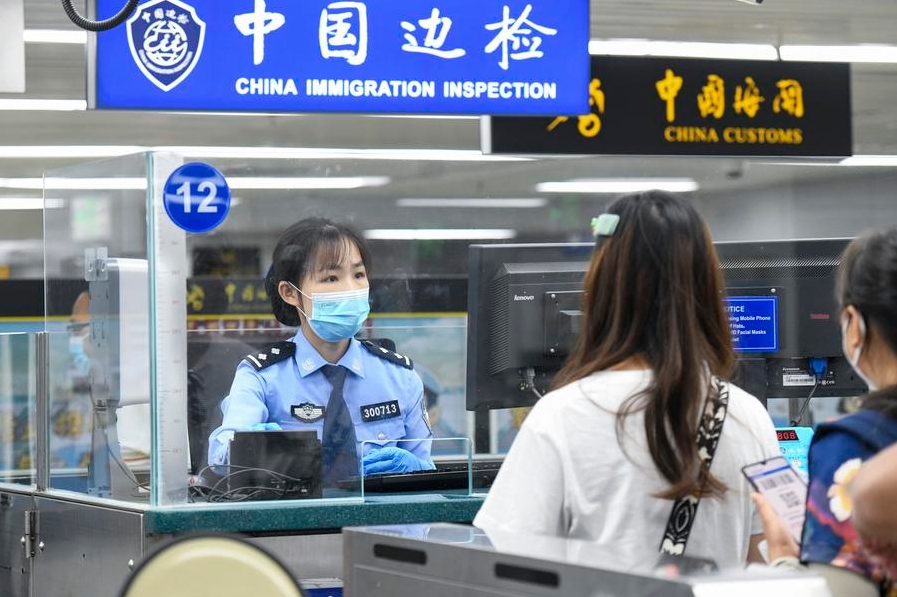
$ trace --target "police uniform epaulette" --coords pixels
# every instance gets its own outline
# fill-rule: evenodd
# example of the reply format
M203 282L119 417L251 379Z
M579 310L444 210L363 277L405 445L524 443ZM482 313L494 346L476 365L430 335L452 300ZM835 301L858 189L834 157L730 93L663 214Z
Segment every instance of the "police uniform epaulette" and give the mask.
M257 371L284 360L292 357L295 353L296 347L295 343L288 341L283 341L268 346L256 353L252 353L245 356L244 360L253 366Z
M413 369L413 363L411 359L406 356L393 352L382 347L373 342L367 340L363 340L359 343L370 352L376 356L408 369Z

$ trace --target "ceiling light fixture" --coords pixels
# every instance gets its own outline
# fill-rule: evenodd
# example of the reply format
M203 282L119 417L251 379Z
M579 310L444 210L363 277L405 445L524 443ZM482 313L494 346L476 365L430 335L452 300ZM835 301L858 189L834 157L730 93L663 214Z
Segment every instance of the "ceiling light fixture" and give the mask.
M856 155L843 159L839 164L845 166L864 167L893 167L897 166L897 155Z
M87 104L85 100L45 99L0 99L0 110L35 111L83 111L87 109Z
M373 240L504 240L513 238L517 236L516 230L510 229L372 229L363 231L366 239Z
M102 158L113 157L142 152L145 148L138 146L0 146L0 158L23 159L93 158Z
M659 56L728 59L777 60L779 56L775 46L768 44L726 43L659 41L643 39L610 39L608 40L590 40L589 45L589 53L593 55L640 56Z
M343 190L382 186L390 182L390 178L385 176L363 176L359 177L227 177L228 186L232 189L281 190L317 189L336 189ZM39 178L0 178L0 188L30 189L95 190L146 190L146 179L138 177L74 178L50 177L45 179Z
M138 177L106 178L45 178L36 177L34 178L0 178L0 188L29 189L33 190L50 189L73 190L144 190L146 186L146 180Z
M462 115L456 115L434 114L430 115L418 114L363 114L362 116L369 118L380 118L403 119L416 119L439 120L479 120L480 116Z
M324 159L424 161L493 162L531 161L533 158L514 156L506 156L486 155L477 150L415 149L346 149L312 148L258 147L205 147L171 146L154 148L160 151L169 151L191 157L250 159Z
M645 191L655 189L671 192L689 192L697 190L699 186L695 180L688 178L653 178L617 179L611 178L591 179L583 178L557 182L544 182L536 185L536 191L546 193L628 193Z
M816 45L780 45L779 52L782 60L787 61L843 62L856 63L897 63L897 45L888 45L861 44L857 45L828 46Z
M281 159L334 160L437 161L460 162L508 162L531 161L535 158L515 156L486 155L477 150L403 149L342 149L320 148L256 147L173 146L146 147L142 146L66 146L62 145L8 146L0 145L0 158L21 159L105 158L149 151L166 151L194 158L219 159ZM1 109L4 100L0 100Z
M78 44L83 45L87 43L87 31L67 30L39 29L26 29L23 33L23 38L25 43L64 44Z
M840 165L843 158L840 160L836 158L801 158L797 157L791 158L784 157L773 160L767 160L759 159L752 162L753 164L767 166L805 167L831 167Z
M385 176L360 176L356 177L227 177L228 186L232 189L282 190L317 189L342 189L346 190L367 187L374 187L386 185L390 182L390 178Z
M402 198L395 201L398 207L452 208L538 208L547 205L547 200L543 198Z
M50 209L61 208L64 204L63 199L47 199L46 201L42 198L1 197L0 198L0 211L5 210L40 210L45 208Z

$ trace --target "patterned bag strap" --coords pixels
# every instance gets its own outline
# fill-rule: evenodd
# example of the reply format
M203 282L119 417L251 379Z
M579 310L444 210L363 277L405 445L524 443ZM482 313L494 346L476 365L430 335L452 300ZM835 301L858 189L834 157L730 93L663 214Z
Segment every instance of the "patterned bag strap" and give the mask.
M697 432L697 437L702 477L707 478L719 440L727 412L729 397L728 387L724 381L713 377L713 389L708 395L704 405L702 416ZM697 511L700 498L694 494L678 499L674 504L664 534L660 549L660 553L674 556L683 555Z

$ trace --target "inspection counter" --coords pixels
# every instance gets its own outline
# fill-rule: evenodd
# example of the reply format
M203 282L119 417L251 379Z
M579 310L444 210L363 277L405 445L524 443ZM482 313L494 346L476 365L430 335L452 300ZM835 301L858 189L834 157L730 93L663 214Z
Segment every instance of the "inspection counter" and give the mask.
M0 489L0 587L4 595L115 595L138 564L151 553L174 537L198 534L235 534L249 539L276 555L297 579L343 576L343 556L342 527L433 522L470 523L482 503L483 495L404 494L368 496L363 499L264 501L220 504L202 503L157 507L95 499L65 492L42 493L25 489Z

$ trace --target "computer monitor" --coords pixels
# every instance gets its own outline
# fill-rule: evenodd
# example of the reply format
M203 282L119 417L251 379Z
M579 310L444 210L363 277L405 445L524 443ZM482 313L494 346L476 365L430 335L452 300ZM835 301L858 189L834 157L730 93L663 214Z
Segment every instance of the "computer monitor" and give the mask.
M531 405L547 390L553 376L560 368L577 334L581 320L580 302L584 276L594 247L593 243L566 243L562 244L506 244L470 245L469 252L467 369L466 402L467 410L483 410Z
M850 239L841 238L715 243L725 280L733 345L739 356L739 384L763 401L768 397L804 398L815 385L815 396L850 396L864 393L865 387L842 356L838 306L835 294L836 278L841 256ZM819 359L826 369L818 381L809 369L809 359Z
M804 239L796 240L716 243L730 308L743 309L741 313L730 312L735 350L754 353L758 356L793 357L833 357L841 355L841 343L835 292L836 275L841 255L850 239ZM773 327L768 319L761 321L750 316L774 317L779 325Z
M227 475L227 495L220 497L238 501L318 498L322 497L322 449L315 430L268 430L264 431L236 431L230 446L230 465L223 467Z

